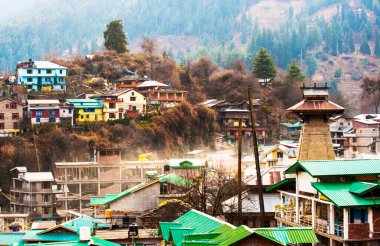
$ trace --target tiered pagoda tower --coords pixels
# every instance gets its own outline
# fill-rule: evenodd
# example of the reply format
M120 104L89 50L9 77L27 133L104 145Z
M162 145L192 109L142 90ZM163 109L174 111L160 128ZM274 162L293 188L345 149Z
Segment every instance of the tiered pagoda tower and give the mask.
M301 134L299 150L298 160L334 160L335 156L328 123L328 119L335 114L341 114L344 112L344 108L328 100L328 88L326 85L323 87L317 87L315 83L313 87L308 87L302 86L301 89L303 92L303 100L295 105L287 109L288 112L298 115L302 119L304 123Z

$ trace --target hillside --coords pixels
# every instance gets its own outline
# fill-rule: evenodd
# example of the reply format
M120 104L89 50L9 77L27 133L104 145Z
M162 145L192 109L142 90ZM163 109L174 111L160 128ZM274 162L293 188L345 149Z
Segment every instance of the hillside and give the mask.
M0 0L2 8L0 16L0 71L13 73L16 62L31 57L36 60L42 58L50 59L57 57L66 59L74 57L79 54L87 54L103 50L103 32L107 24L114 19L122 19L130 43L128 47L133 53L141 52L140 45L144 36L153 37L159 45L159 53L165 49L169 57L184 65L188 60L194 61L203 56L209 57L219 66L225 69L231 67L232 62L239 58L244 63L248 70L252 70L252 61L258 50L263 47L269 51L280 71L285 71L292 59L296 58L303 71L318 83L333 82L335 72L340 68L342 73L338 88L344 96L352 96L357 99L361 94L359 83L365 75L375 76L377 72L371 71L367 63L378 65L379 52L375 54L375 41L378 36L380 7L379 0L356 1L352 0L339 1L335 0L263 0L237 1L233 0L205 1L201 0L187 1L122 0L116 1L107 0L99 2L94 0L82 1L69 0L62 2L43 0L36 0L32 6L28 0L19 0L17 6L4 0ZM360 47L369 43L373 52L361 51ZM355 102L351 102L355 111L367 108ZM357 57L354 59L345 60L340 57ZM311 67L315 60L317 69ZM355 63L353 72L351 62ZM39 19L34 16L44 16Z

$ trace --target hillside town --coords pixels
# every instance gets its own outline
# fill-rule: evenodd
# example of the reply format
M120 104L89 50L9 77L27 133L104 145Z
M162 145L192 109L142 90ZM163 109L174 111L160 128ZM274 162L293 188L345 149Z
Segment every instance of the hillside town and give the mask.
M360 1L336 0L179 1L120 0L116 1L68 0L57 2L45 0L8 2L0 0L0 138L0 246L211 246L380 246L380 48L380 2L373 0Z
M221 134L219 151L192 150L179 158L168 159L150 158L152 153L141 154L134 160L123 160L123 149L96 147L79 161L57 161L51 170L30 171L26 166L16 166L9 170L12 180L9 193L1 192L3 198L8 200L10 213L1 213L1 226L0 241L6 245L52 245L56 242L65 243L80 242L84 245L209 245L349 245L362 242L379 243L376 234L378 226L377 193L380 159L376 159L378 153L380 114L345 115L344 108L329 100L329 87L315 85L300 87L304 98L286 111L299 117L299 122L281 122L280 141L268 146L270 128L256 124L255 135L252 130L250 104L253 112L260 111L261 99L252 99L238 103L225 100L209 99L198 104L216 112ZM0 119L1 138L14 138L45 125L70 127L75 131L92 122L108 122L140 117L175 107L186 101L188 92L128 71L126 75L104 90L81 93L75 98L59 98L67 92L67 67L47 61L29 61L17 63L16 73L3 82ZM258 138L258 162L253 153L244 155L224 154L222 150L241 148L242 138L245 144L253 134ZM230 186L225 194L213 193L214 182ZM240 183L235 183L225 177L234 177L239 173ZM210 196L220 199L220 207Z

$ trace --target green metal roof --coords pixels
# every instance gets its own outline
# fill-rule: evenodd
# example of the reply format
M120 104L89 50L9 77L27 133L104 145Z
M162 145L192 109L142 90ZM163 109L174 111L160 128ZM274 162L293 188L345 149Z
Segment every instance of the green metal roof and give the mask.
M182 224L181 223L171 222L161 222L159 223L160 227L160 233L161 233L163 238L165 241L169 241L170 239L170 228L178 228L182 226Z
M318 177L341 176L354 176L369 175L376 176L380 174L380 159L352 159L350 160L331 160L309 161L299 161L290 167L284 172L287 174L291 174L297 172L295 171L303 170L309 173L313 177Z
M14 243L18 243L19 246L24 245L22 239L25 235L25 233L0 233L0 246L4 246L13 245Z
M211 242L218 242L220 246L227 246L232 245L236 243L253 234L253 232L247 227L243 226L239 226L239 227L232 229L223 233L219 236L214 239L211 240Z
M189 234L185 235L184 240L187 241L204 241L213 239L221 235L221 232L210 232L212 233L207 233ZM228 229L231 230L231 228Z
M170 235L174 245L179 246L177 245L182 245L182 243L184 239L185 235L190 234L195 230L192 228L186 228L180 227L178 228L170 228Z
M223 227L223 230L226 230L225 225L231 228L235 228L234 226L229 224L226 222L213 217L193 209L183 215L173 222L160 222L160 231L162 234L164 240L169 242L172 237L175 245L181 246L184 239L186 235L191 234L197 234L214 233L217 228Z
M40 234L38 233L42 232L46 230L27 230L23 239L23 241L28 242L44 241L47 242L55 242L74 241L78 241L79 239L79 235L75 233L52 233Z
M312 186L324 196L327 198L338 207L359 207L380 206L380 198L364 198L360 197L357 193L350 192L350 187L351 189L352 182L328 183L320 183L312 182Z
M188 179L187 179L175 174L169 174L157 180L141 183L126 190L118 194L106 194L106 196L102 198L91 198L90 200L90 204L91 206L100 205L105 205L110 204L141 189L149 186L154 184L158 182L166 182L174 184L180 186L188 187L194 184L193 183L193 182Z
M379 189L380 187L379 183L375 182L371 182L357 181L358 182L353 182L350 187L349 191L358 195L362 196L376 189Z
M313 243L318 243L318 240L312 228L308 227L280 227L276 228L264 228L254 229L254 232L267 238L271 238L280 243L284 245L294 244Z
M52 242L44 243L38 242L40 243L36 243L26 244L29 246L53 246L57 245L62 246L88 246L92 245L101 246L120 246L120 244L118 244L105 240L96 237L92 237L92 243L91 241L89 242L71 241L65 242Z
M295 186L295 178L286 178L281 181L273 185L266 188L266 191L270 191L278 189L282 186L286 184L289 184L294 183Z
M169 174L159 179L160 182L162 183L166 182L171 183L175 185L185 187L189 187L193 185L194 183L192 180L184 178L178 175L174 174Z

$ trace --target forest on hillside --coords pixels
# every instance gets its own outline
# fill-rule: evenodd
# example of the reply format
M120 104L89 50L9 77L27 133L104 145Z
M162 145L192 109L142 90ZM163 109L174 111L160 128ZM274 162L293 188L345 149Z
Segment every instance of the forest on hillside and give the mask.
M166 47L170 57L182 63L189 59L194 60L202 56L209 56L219 65L226 67L239 57L251 70L252 59L261 47L267 48L279 68L285 69L293 58L304 61L307 67L306 72L311 76L316 70L316 58L325 59L319 52L326 52L333 55L358 52L368 55L380 56L379 32L380 20L380 5L378 0L350 1L325 0L297 1L272 1L274 5L281 3L288 4L286 9L272 8L268 11L277 11L286 16L285 21L272 28L260 26L263 21L249 11L263 1L257 0L242 1L230 0L205 1L201 0L178 1L174 0L160 1L148 0L94 1L77 1L73 0L61 1L35 0L32 4L25 0L18 0L17 9L4 1L0 1L8 13L0 15L0 71L13 71L17 61L29 58L39 59L43 57L65 57L74 54L87 54L103 49L103 32L108 22L114 19L121 19L130 42L140 39L145 36L152 37L172 36L191 37L195 43L191 45L170 45ZM320 11L331 7L335 13L331 16L317 15ZM301 3L301 7L296 9L296 4Z

